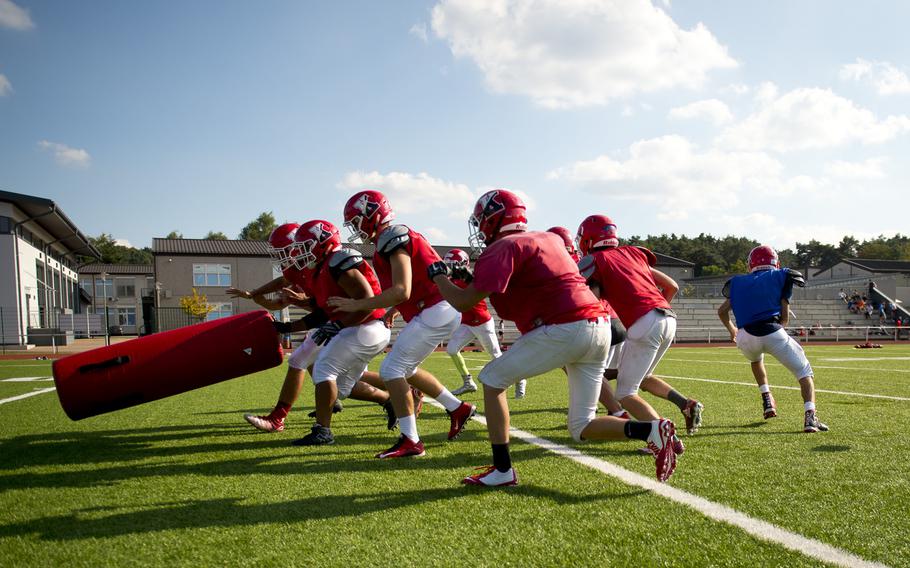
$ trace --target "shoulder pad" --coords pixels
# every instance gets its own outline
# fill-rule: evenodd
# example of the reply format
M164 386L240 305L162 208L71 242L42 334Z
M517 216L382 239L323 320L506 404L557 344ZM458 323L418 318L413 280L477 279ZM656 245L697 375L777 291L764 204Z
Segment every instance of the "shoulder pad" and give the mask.
M343 248L333 253L329 259L329 265L330 269L336 272L343 272L360 266L363 262L363 258L361 254L355 250Z
M378 253L388 256L398 248L407 244L410 240L409 230L407 226L401 225L392 225L381 233L377 241L376 249Z
M722 289L722 293L723 297L730 299L730 291L732 280L733 279L728 279L725 283Z
M591 255L587 255L580 259L578 263L578 267L579 271L583 277L587 280L591 278L596 270L595 258Z
M653 267L657 264L657 257L652 251L647 248L639 246L634 247L644 254L646 258L649 265Z
M798 271L787 268L788 269L784 269L787 274L788 279L795 285L801 287L806 286L806 282L804 276Z

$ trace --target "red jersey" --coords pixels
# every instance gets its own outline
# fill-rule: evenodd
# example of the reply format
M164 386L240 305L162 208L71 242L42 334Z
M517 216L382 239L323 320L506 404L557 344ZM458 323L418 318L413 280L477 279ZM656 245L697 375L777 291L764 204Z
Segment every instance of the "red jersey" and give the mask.
M326 305L328 298L334 296L350 298L349 294L338 284L338 279L342 273L348 270L359 270L366 279L371 288L374 295L381 293L381 287L372 268L367 264L359 254L353 251L343 249L333 253L318 265L313 272L314 293L313 298L317 306L325 312L330 320L339 319L346 313ZM357 324L382 318L385 313L385 309L375 309Z
M475 264L473 285L477 290L491 293L490 300L500 317L514 322L522 334L542 325L559 324L607 316L600 302L592 293L566 250L563 240L557 235L547 232L522 232L503 236L486 248Z
M612 305L625 327L629 328L641 317L655 308L670 308L669 304L660 291L649 269L656 263L656 258L652 252L644 248L633 246L619 246L596 251L591 253L595 263L595 270L590 279L600 287L602 297Z
M282 273L283 277L298 288L309 297L313 297L315 271L306 269L300 270L292 267L283 270Z
M386 228L378 237L373 263L382 288L387 289L393 284L389 256L400 247L410 255L412 277L410 298L404 302L395 306L407 323L423 310L444 301L437 287L427 276L427 268L430 264L442 260L426 239L420 234L403 225L393 225Z
M476 326L481 325L492 319L484 299L467 311L462 313L461 323L470 326ZM469 283L454 278L451 282L462 289L467 287Z

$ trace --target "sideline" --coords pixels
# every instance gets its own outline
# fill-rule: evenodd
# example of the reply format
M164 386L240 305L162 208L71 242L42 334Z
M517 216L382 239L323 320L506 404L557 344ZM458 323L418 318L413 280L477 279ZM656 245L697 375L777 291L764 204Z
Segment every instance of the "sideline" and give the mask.
M575 449L545 439L524 431L512 428L509 436L544 449L615 478L627 484L647 490L676 503L687 506L714 520L734 526L760 540L777 544L785 548L822 561L847 568L887 568L887 565L866 560L849 552L814 539L803 536L723 505L641 475L599 458L587 455ZM471 419L485 425L487 420L480 415ZM427 400L438 407L444 408L436 401L427 396Z
M49 388L40 389L24 394L9 398L4 399L0 399L0 404L3 404L20 400L41 394L54 391L57 389L54 386Z
M850 392L815 388L815 393L822 393L871 398L901 401L910 401L910 398L897 396ZM722 384L726 384L748 386L753 388L757 388L756 382L743 382L714 379L690 377L656 374L655 376L663 379L686 380ZM795 390L799 391L801 387L777 385L771 385L772 390L778 389Z
M902 369L887 369L860 367L854 367L819 365L812 363L812 367L816 369L828 369L858 371L867 371L903 373L910 373L910 370ZM746 365L749 363L744 358L740 361L705 360L695 359L683 359L677 358L665 357L660 360L663 361L685 362L698 363L720 364L735 365ZM775 365L783 367L783 365L775 361L770 361L766 358L765 365Z

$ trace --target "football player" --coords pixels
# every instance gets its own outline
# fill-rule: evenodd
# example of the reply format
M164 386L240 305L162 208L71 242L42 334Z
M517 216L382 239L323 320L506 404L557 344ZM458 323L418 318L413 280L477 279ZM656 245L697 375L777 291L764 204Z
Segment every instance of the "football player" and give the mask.
M461 325L454 332L447 345L447 353L452 359L463 380L463 385L451 392L455 395L460 395L467 392L475 392L477 387L460 352L473 338L477 340L486 352L494 358L499 357L502 352L498 341L493 322L485 301L480 301L468 311L462 313ZM452 282L462 288L466 287L470 281L469 256L464 250L454 248L447 252L443 259L451 268L453 276ZM515 384L515 398L519 399L525 397L527 381L523 379Z
M676 315L670 308L670 302L678 290L677 282L654 267L656 256L645 248L619 245L615 223L604 215L591 215L582 222L578 230L578 247L585 256L579 263L579 269L595 294L604 299L614 308L627 332L617 374L616 398L625 410L638 420L653 420L660 417L652 407L638 395L639 388L647 376L651 392L676 404L686 419L686 429L691 435L700 426L703 407L701 403L683 396L662 381L651 376L658 363L674 339L676 327ZM676 442L676 450L682 450L681 442Z
M268 240L270 254L283 275L251 291L229 288L225 291L229 296L250 299L268 310L282 309L292 303L308 310L315 310L311 301L312 291L312 272L305 269L298 269L291 254L299 223L285 223L274 229ZM258 429L267 432L282 432L285 428L286 418L302 389L305 370L309 369L312 377L312 366L321 347L314 342L308 333L304 341L294 350L288 360L288 369L276 405L268 415L260 416L249 414L244 415L245 420ZM378 381L378 374L368 372L363 375L366 382L357 383L350 398L369 400L376 398L374 385L368 383ZM394 428L397 423L393 408L387 402L383 404L389 429ZM265 295L280 292L280 300L269 300ZM336 400L332 412L341 412L341 403ZM315 417L315 411L309 415ZM301 290L302 294L294 291Z
M427 276L427 266L441 259L424 237L406 226L393 224L394 212L386 197L378 191L366 190L357 193L348 200L344 208L345 225L352 231L351 240L374 244L376 249L373 261L383 292L373 297L360 299L336 297L329 298L328 306L339 311L350 312L394 307L407 323L400 332L391 350L381 364L379 373L388 388L399 423L401 435L395 444L387 450L377 454L377 458L395 458L425 455L425 449L417 430L414 400L410 392L409 382L444 406L450 417L449 440L456 438L476 411L474 405L462 402L431 375L414 374L418 367L443 341L447 340L459 325L462 315L443 299L436 286Z
M434 263L429 271L444 297L458 309L467 309L488 297L499 315L515 323L521 335L507 352L487 364L478 376L484 387L485 411L494 464L462 480L466 484L490 486L516 485L518 479L509 454L509 409L504 390L522 378L565 367L569 385L568 429L575 440L632 438L647 441L656 459L658 480L666 481L676 467L676 455L671 448L675 430L673 423L665 418L642 422L609 416L597 417L596 412L604 368L610 342L610 327L602 304L590 291L559 237L549 232L528 232L525 204L518 196L506 190L498 189L485 193L477 202L470 220L472 246L484 249L475 264L473 280L466 288L459 288L448 279L449 269L445 263Z
M567 251L576 263L580 260L581 256L578 252L575 240L567 228L560 226L555 226L547 229L547 231L558 235L563 241Z
M365 370L370 360L383 351L390 339L390 331L382 319L386 311L380 309L339 312L326 303L330 296L358 299L369 298L381 292L380 285L372 269L357 251L342 248L339 231L333 224L323 220L312 220L301 225L296 231L290 255L296 269L310 274L312 296L316 310L306 317L286 325L286 330L290 332L313 329L310 339L317 345L324 346L315 358L312 375L316 393L316 422L309 434L293 443L304 446L333 444L335 440L331 431L332 406L336 398L347 398ZM372 388L370 400L391 409L388 392Z
M816 414L813 373L812 368L800 344L787 334L785 329L789 316L789 302L792 292L793 285L805 286L805 280L799 272L787 268L781 269L777 253L772 247L763 245L753 249L748 256L749 273L733 277L724 284L723 295L727 298L718 309L718 316L741 352L751 364L751 368L762 398L764 419L777 417L777 409L768 384L763 358L765 353L772 355L798 379L804 404L804 432L811 433L828 430L828 426L820 422ZM736 320L735 327L729 318L731 309Z

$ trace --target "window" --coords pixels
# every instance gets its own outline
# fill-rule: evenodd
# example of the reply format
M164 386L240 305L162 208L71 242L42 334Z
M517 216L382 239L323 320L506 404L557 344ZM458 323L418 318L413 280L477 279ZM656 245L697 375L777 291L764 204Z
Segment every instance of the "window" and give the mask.
M117 311L118 324L122 326L136 326L136 307L129 307L125 308L119 307L115 310Z
M88 279L80 279L79 286L91 297L93 293L92 284L92 280Z
M95 278L95 297L114 297L114 291L113 280L109 278L107 279Z
M231 266L226 264L193 264L193 286L213 286L224 287L231 286Z
M116 294L118 298L123 297L128 298L135 297L135 280L132 278L115 278L116 286Z
M234 315L233 314L233 307L231 303L210 303L209 306L216 308L206 316L206 321L210 321Z
M5 216L0 216L0 234L10 234L12 230L12 227L14 223L12 218Z

